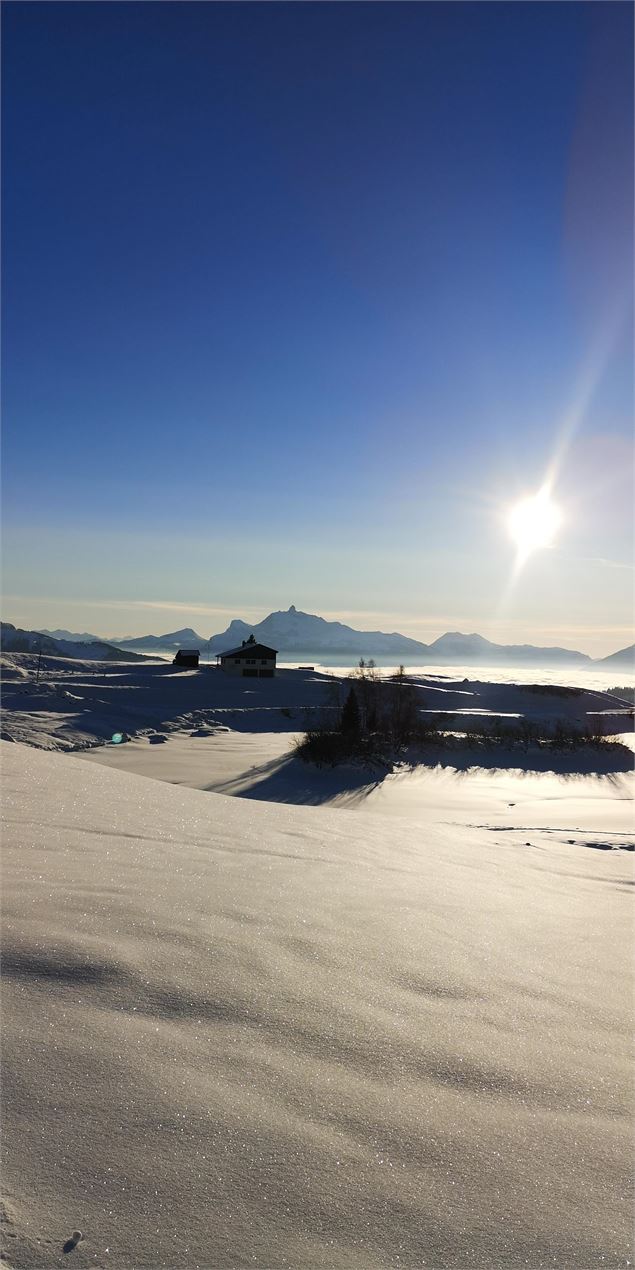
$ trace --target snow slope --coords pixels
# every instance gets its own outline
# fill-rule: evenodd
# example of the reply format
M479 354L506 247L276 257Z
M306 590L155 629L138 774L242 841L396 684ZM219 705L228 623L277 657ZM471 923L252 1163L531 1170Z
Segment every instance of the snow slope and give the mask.
M323 711L326 685L331 682L325 675L287 670L280 672L275 679L246 680L225 675L214 666L202 666L197 670L184 669L164 661L110 665L72 662L57 658L43 658L40 682L34 682L38 658L22 654L6 654L3 658L3 737L47 748L81 748L109 740L116 731L132 734L145 731L194 729L202 725L224 725L240 731L296 731L302 728L310 711Z
M4 839L3 1171L5 1264L15 1267L322 1267L565 1268L627 1265L632 1212L629 1179L632 1142L630 854L571 846L563 834L494 832L434 815L416 822L358 812L262 804L162 784L62 755L4 743ZM75 1228L85 1236L70 1255L62 1250Z
M310 719L333 717L334 703L345 690L343 678L311 671L280 669L274 679L247 680L225 675L214 666L203 665L197 670L186 670L165 661L109 665L43 656L39 683L35 683L39 658L26 654L3 655L3 737L47 748L78 748L106 741L117 731L133 734L161 729L172 731L222 724L243 732L302 732ZM607 733L625 731L632 726L632 709L627 702L603 693L474 681L440 683L422 676L416 680L418 701L422 710L448 715L448 727L462 727L473 714L510 714L541 721L548 731L560 719L585 727L602 711L602 725Z
M25 630L3 622L1 626L1 640L3 653L41 653L46 656L95 661L115 661L119 662L143 660L141 656L132 652L127 652L103 641L91 642L82 642L77 638L53 638L49 633Z
M260 801L359 809L388 816L405 816L424 825L437 818L457 825L486 827L490 832L519 833L525 842L539 828L541 832L564 832L568 843L607 848L614 844L633 849L635 842L633 755L625 752L621 771L612 754L591 754L585 774L581 756L551 755L543 770L536 771L536 756L530 752L520 769L518 754L495 755L488 769L471 746L444 753L442 761L410 768L403 764L391 773L356 763L320 768L302 762L292 750L293 737L282 733L197 730L136 738L124 745L99 746L81 752L86 761L178 785Z

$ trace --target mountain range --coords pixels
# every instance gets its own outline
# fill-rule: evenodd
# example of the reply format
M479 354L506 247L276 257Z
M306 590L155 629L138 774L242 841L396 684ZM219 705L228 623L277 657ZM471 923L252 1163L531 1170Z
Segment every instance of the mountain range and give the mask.
M496 644L475 633L447 632L429 645L396 632L358 631L345 624L300 611L292 604L288 610L274 611L256 625L235 618L224 631L206 638L189 627L157 637L152 635L130 639L110 641L118 645L149 652L153 649L176 650L181 647L209 647L212 655L238 646L252 634L259 641L291 657L327 655L347 656L351 658L386 656L418 662L427 661L433 664L531 664L546 666L571 665L607 666L628 669L633 667L635 646L621 650L604 659L593 659L582 652L556 647L539 647L528 644L516 645Z
M599 660L578 651L557 647L540 647L529 644L513 645L496 644L475 633L447 632L429 645L396 632L359 631L344 624L300 611L292 605L288 610L272 612L259 623L251 624L235 618L222 633L206 637L189 627L162 634L104 640L85 632L80 635L66 630L27 632L3 623L2 640L5 649L15 651L37 651L39 639L52 642L42 649L56 655L112 660L135 654L176 651L181 648L198 648L215 654L237 646L253 634L257 641L275 648L289 659L331 657L346 657L353 661L361 657L383 657L415 663L472 665L532 665L544 667L572 666L632 670L635 664L635 646L629 646Z
M79 642L83 643L98 642L104 642L100 636L86 632L80 633L72 632L62 628L51 630L43 628L37 633L45 635L57 640L66 641L74 643Z

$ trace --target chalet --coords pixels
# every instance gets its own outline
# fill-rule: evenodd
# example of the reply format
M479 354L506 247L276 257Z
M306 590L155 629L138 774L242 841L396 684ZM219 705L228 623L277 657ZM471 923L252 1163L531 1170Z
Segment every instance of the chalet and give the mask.
M241 646L218 654L217 659L223 672L227 674L245 677L273 677L275 673L277 651L257 642L252 634L248 640L242 642Z
M179 649L173 659L173 664L185 667L194 668L198 668L200 655L199 650L191 650Z

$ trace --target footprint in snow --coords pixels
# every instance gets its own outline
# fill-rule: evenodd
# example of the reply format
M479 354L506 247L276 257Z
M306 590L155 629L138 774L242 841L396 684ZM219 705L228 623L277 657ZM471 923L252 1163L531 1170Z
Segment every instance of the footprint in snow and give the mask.
M63 1246L63 1252L67 1254L73 1251L77 1245L83 1238L82 1232L78 1230L74 1230L70 1238L65 1243Z

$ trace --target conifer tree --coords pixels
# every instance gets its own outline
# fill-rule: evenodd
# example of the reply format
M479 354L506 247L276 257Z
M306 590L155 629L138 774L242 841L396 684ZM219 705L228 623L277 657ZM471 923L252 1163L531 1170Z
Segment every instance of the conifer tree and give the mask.
M356 694L352 686L351 687L343 708L341 718L340 729L343 734L352 735L360 734L360 712Z

